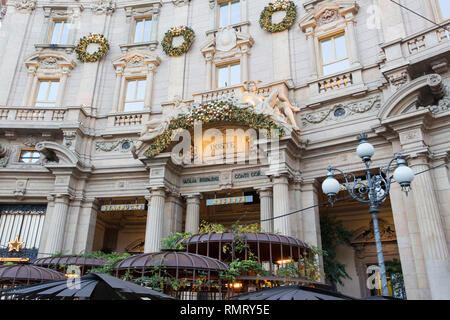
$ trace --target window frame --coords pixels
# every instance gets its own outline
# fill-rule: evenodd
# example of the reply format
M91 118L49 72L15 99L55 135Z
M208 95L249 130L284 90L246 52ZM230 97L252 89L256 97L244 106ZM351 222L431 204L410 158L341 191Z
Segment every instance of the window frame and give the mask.
M347 69L343 69L333 73L325 74L324 69L327 66L346 60L348 60L350 65L350 53L348 49L349 47L349 43L346 31L344 30L338 30L330 34L325 35L318 38L318 45L320 53L319 55L320 71L322 76L328 76L339 73ZM346 55L344 58L336 59L336 55L335 38L339 37L344 36L346 48ZM328 63L324 63L324 58L323 53L322 42L326 41L331 39L332 43L332 47L334 60Z
M121 105L120 111L123 112L140 112L145 110L145 99L147 82L147 78L145 77L132 77L130 78L126 78L123 90L123 99ZM135 81L136 83L141 80L145 80L144 91L144 96L142 100L135 100L136 99L131 100L127 100L127 94L128 86L130 82ZM126 111L125 108L125 104L128 102L140 102L142 101L142 109L140 110L136 110ZM134 97L136 97L138 89L138 87L136 84L135 94L134 92Z
M52 108L56 107L57 99L58 101L58 95L60 88L60 79L56 78L47 78L43 79L38 79L38 84L37 84L35 92L34 91L33 107L42 108ZM56 93L55 101L51 101L47 100L43 101L37 101L38 96L41 84L41 83L45 83L43 82L56 82L58 83L58 87ZM43 103L53 103L53 105L51 106L36 106L36 102L37 104L38 102ZM47 98L50 91L50 85L47 90L46 97Z
M437 13L439 21L437 22L446 22L450 20L450 14L448 17L444 17L443 14L441 7L440 2L439 0L434 0Z
M241 1L239 0L224 0L218 2L217 21L217 27L218 29L227 27L234 24L231 23L231 7L232 3L239 2L239 10L240 12L239 21L238 23L242 21L241 5L242 5ZM226 5L228 6L228 24L224 26L220 26L220 20L221 16L220 14L222 5L223 6Z
M130 44L135 44L146 43L154 41L153 39L152 41L152 31L154 27L153 15L148 15L146 16L135 16L133 20L133 25L130 40ZM144 35L145 25L145 21L151 20L151 26L150 30L149 39L150 40L146 41L135 42L136 26L138 21L144 21L144 27L142 32L141 39L142 39Z
M242 61L239 60L235 61L230 61L225 63L217 64L215 70L216 68L215 75L215 85L217 89L220 89L232 87L238 85L243 82L242 81L242 77L241 62ZM235 65L239 65L239 75L240 75L239 79L239 83L235 84L231 84L231 83L226 86L222 87L219 87L219 69L226 67L228 68L227 75L228 82L231 82L231 67Z
M39 162L40 156L40 152L38 151L34 148L20 148L18 155L17 161L18 163L29 164L38 164ZM32 152L33 154L36 153L39 155L38 161L36 162L26 162L21 160L23 159L22 154L25 152ZM29 158L26 159L34 160L33 155Z
M53 19L49 34L48 33L48 38L47 40L48 44L53 45L69 45L70 39L70 25L71 23L66 19ZM62 24L59 35L58 42L56 43L52 43L51 41L53 37L55 26L56 23L62 23ZM67 35L67 39L66 43L60 43L61 37L63 33L62 31L63 31L65 25L67 25L69 29L68 28Z

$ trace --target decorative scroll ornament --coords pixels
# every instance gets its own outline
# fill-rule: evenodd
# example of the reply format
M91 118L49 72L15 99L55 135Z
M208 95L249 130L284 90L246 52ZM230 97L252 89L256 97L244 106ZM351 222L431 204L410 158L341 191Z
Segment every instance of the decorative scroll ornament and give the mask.
M15 5L16 9L20 11L21 10L27 11L31 11L35 9L36 4L36 0L16 0Z
M190 28L186 26L177 26L179 27L174 27L168 30L165 34L162 44L163 50L170 56L180 56L187 52L191 46L194 40L195 36L194 31ZM177 47L173 47L173 38L179 36L183 36L184 41L181 45Z
M78 59L83 62L95 62L100 60L104 56L105 56L109 49L109 44L106 38L101 34L91 34L91 33L87 36L81 38L75 50L77 54ZM99 45L98 49L94 52L90 53L87 51L90 44L97 44Z
M150 146L144 153L146 157L151 158L162 152L171 144L172 140L178 129L193 129L195 121L201 121L203 124L217 122L227 122L240 123L256 130L267 130L267 136L270 137L271 130L279 130L281 137L285 134L283 128L279 126L267 115L263 114L259 114L248 108L241 108L225 101L217 101L195 106L189 113L181 115L170 121L164 131L153 140Z
M106 141L96 142L96 150L99 151L107 152L116 151L128 151L128 148L131 147L131 146L134 141L134 139L123 138L115 141L108 142Z
M296 6L293 1L285 0L277 0L265 7L261 13L259 22L262 29L272 33L280 32L288 29L292 26L295 21L296 17ZM278 11L285 11L286 15L281 22L276 24L272 23L272 14Z
M330 23L337 19L338 17L338 12L337 10L327 9L321 14L318 20L321 25Z

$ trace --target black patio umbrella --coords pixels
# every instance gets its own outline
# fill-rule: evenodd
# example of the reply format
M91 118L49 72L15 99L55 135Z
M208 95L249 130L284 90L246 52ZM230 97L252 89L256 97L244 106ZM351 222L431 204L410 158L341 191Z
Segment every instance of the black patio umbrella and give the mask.
M65 300L83 299L92 300L138 300L144 298L152 300L175 300L170 296L148 288L140 286L130 282L122 280L112 276L98 273L90 273L81 277L77 283L76 279L50 282L7 290L0 293L0 295L11 296L15 299L36 299Z
M282 286L263 290L251 293L238 296L231 298L231 300L356 300L356 299L339 293L317 288L313 288L296 285L291 286Z

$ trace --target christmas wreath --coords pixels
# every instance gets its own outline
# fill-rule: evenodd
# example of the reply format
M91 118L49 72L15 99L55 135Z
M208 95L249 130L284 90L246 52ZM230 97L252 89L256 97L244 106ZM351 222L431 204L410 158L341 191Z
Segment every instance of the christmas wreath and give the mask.
M95 62L101 59L106 54L109 49L109 44L105 37L101 34L90 34L80 39L75 51L79 60L83 62ZM87 46L92 43L96 43L100 45L97 51L91 54L87 52Z
M286 30L295 22L296 16L296 6L293 1L285 0L277 0L265 7L261 13L259 22L262 29L272 33L280 32ZM279 11L286 11L286 15L283 20L279 23L275 24L272 23L272 17L273 13Z
M178 27L174 27L167 31L162 42L162 45L164 52L170 56L180 56L188 51L194 40L195 36L194 31L190 28L186 26L180 26ZM183 36L184 41L181 45L177 47L173 47L172 42L173 42L173 38L179 36Z

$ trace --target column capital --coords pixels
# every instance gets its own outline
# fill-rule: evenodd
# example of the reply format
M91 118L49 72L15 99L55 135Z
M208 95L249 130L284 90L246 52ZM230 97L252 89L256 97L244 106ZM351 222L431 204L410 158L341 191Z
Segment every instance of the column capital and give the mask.
M272 197L273 195L273 187L271 186L267 186L265 187L257 188L255 189L258 194L259 194L260 198L265 197Z
M160 187L147 187L148 191L149 191L150 195L146 196L146 200L147 198L148 197L152 198L150 197L157 196L163 197L165 198L168 192L168 190L166 187L162 187L162 186Z
M186 200L186 202L191 203L201 202L199 200L203 198L201 193L189 193L187 194L182 194L182 195Z
M320 188L320 184L317 179L313 178L314 179L303 180L301 184L301 190L304 191L313 191L317 192Z
M276 174L271 176L271 181L272 179L273 184L288 184L289 180L289 175L287 174Z
M55 203L67 203L75 198L71 195L66 193L53 193L49 195L49 197L53 197Z

